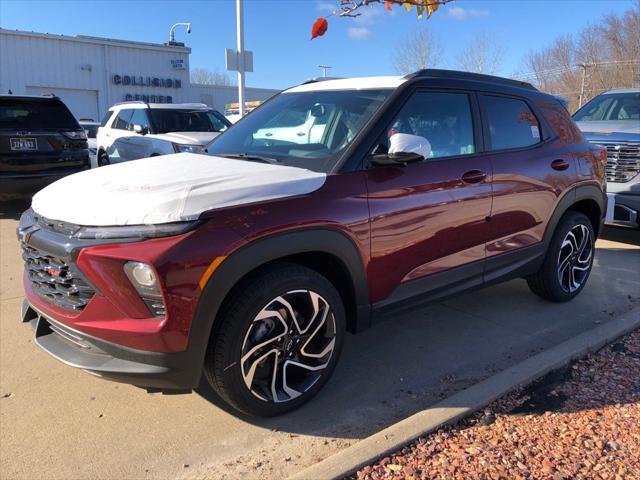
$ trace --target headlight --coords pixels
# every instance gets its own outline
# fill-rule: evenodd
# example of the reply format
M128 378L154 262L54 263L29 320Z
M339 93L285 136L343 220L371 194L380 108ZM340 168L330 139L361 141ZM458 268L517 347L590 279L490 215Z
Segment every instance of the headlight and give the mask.
M87 140L87 138L86 134L84 130L80 130L76 131L62 131L61 133L65 136L71 139L76 140Z
M192 221L188 222L180 222L151 225L137 225L110 227L80 227L73 237L81 239L123 239L132 238L136 239L165 237L182 234L196 227L201 222L197 221Z
M129 261L123 267L125 273L141 298L155 317L165 317L165 307L155 271L151 265L140 262Z
M178 153L204 153L204 147L200 145L193 145L181 144L173 143L173 147L175 152Z

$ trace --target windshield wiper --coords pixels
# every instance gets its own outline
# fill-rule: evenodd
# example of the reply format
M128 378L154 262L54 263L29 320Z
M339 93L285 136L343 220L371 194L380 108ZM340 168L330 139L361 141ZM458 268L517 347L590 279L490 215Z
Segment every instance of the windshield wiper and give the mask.
M219 156L227 158L232 158L263 163L272 164L276 165L281 163L278 160L273 158L259 155L244 153L225 153L217 155Z

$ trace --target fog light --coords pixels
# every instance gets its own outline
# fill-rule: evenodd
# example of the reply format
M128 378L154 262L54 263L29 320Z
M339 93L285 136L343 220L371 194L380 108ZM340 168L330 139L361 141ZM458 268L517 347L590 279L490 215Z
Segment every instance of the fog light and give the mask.
M134 280L142 286L147 287L154 287L156 284L156 279L155 274L153 270L149 265L139 262L128 262L127 267L129 267L132 276Z
M156 274L152 266L141 262L137 262L129 261L124 266L124 271L127 276L138 293L153 315L157 317L165 317L165 307L161 292L158 283Z

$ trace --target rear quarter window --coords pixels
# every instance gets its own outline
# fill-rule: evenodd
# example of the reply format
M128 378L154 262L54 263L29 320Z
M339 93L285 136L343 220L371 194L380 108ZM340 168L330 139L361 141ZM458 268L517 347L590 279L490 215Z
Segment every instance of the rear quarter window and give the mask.
M555 100L548 99L536 103L536 108L542 115L562 144L569 144L578 143L584 141L584 137L566 109Z
M487 119L492 150L499 150L528 147L541 142L541 128L538 120L524 100L512 98L487 95L483 95L483 104Z
M65 105L59 100L46 99L2 98L0 101L0 129L29 130L43 129L52 130L80 130L79 124Z
M103 118L101 122L101 127L105 127L113 114L113 111L108 111Z

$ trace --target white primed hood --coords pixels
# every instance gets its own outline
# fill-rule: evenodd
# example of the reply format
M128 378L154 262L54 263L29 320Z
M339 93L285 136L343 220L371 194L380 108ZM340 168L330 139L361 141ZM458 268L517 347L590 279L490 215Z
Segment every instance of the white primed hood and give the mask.
M44 188L33 197L32 208L38 214L46 218L86 226L99 226L156 224L197 219L202 212L213 209L310 193L320 188L326 180L326 174L293 167L267 164L189 153L168 155L142 159L89 170L65 177Z
M203 146L207 144L220 134L220 132L169 132L171 133L155 134L149 134L149 137L156 138L167 141L180 144L197 145L201 145Z

